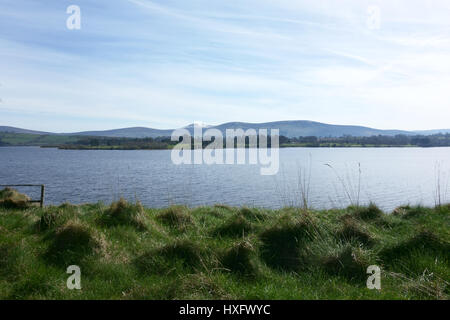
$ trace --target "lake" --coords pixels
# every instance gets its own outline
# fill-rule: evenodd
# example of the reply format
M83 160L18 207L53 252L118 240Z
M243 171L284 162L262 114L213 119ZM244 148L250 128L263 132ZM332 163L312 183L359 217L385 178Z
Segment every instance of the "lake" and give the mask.
M302 205L302 191L308 191L308 203L315 208L343 207L358 201L362 203L374 202L385 210L391 210L400 205L409 204L435 205L437 182L440 178L441 197L449 201L450 148L280 148L280 166L278 174L271 176L261 176L259 165L176 165L172 164L169 150L104 151L64 150L30 147L0 147L0 184L46 184L46 204L57 204L68 202L77 204L101 201L108 203L122 197L131 200L138 199L148 207L162 207L172 204L185 204L191 206L209 205L219 203L238 206L242 205L275 208L292 205ZM18 188L38 199L40 190L31 188Z

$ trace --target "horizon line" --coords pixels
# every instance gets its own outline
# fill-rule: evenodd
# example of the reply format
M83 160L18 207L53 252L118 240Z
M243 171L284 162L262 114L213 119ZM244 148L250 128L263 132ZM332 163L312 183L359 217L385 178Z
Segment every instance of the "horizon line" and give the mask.
M376 130L389 131L421 132L422 131L450 130L450 128L442 128L420 129L397 129L393 128L387 129L382 129L365 125L359 124L340 124L323 122L311 120L277 120L273 121L256 122L236 121L229 121L216 124L208 124L201 122L203 124L202 128L216 127L222 125L233 123L241 123L259 125L268 123L287 122L309 122L322 124L336 126L343 126L362 127ZM130 129L137 128L157 130L165 131L166 130L171 130L182 129L193 125L197 122L195 121L183 126L179 127L165 128L149 127L136 125L136 126L119 127L115 127L107 129L98 129L78 130L67 132L59 132L43 129L36 129L28 127L21 127L10 125L0 124L0 127L9 127L17 129L33 131L56 134L69 134L89 132L98 132Z

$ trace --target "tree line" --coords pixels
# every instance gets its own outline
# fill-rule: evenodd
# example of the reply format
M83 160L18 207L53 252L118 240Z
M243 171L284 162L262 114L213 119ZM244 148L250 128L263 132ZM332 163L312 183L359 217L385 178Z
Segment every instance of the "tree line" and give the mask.
M420 135L403 135L387 136L383 135L363 137L350 136L334 137L321 137L311 136L291 138L283 136L279 136L279 143L281 147L297 146L302 147L349 147L353 146L368 147L386 146L397 147L413 146L420 147L450 147L450 133L446 134L437 134L428 136ZM125 149L166 149L175 146L180 141L171 141L170 137L148 138L117 138L95 137L87 137L75 142L64 146L69 147L88 147L92 148L99 147L107 147ZM245 147L249 146L250 137L245 137ZM211 143L211 141L203 141L202 145L205 147ZM269 148L271 140L269 136L267 140ZM238 143L237 138L235 138L235 147ZM192 149L194 143L192 138L191 143ZM223 146L227 145L224 139Z
M406 146L429 147L446 147L450 146L450 133L444 134L436 134L427 136L421 135L400 135L390 136L382 135L362 137L353 136L331 137L321 137L309 136L305 137L289 138L281 136L280 139L280 144L286 145L293 144L300 144L309 147L318 147L326 145L333 147L343 146L350 145L348 146L356 145L364 147L365 146Z
M325 137L307 136L291 138L283 136L279 136L279 143L280 147L381 147L385 146L394 147L405 147L409 146L422 147L450 147L450 133L445 134L423 135L400 135L390 136L382 135L362 137L352 136L349 135L340 137ZM47 147L57 147L63 149L132 149L136 150L143 149L170 149L181 141L171 141L171 137L145 138L128 138L106 137L90 137L80 137L74 141L61 143L62 144L39 143L33 140L31 145L39 145ZM13 143L4 139L0 135L0 146L23 145L28 145L26 140L19 144ZM249 146L250 137L246 137L245 142L245 147ZM203 141L203 148L211 143L210 141ZM269 148L271 140L269 136L267 142ZM235 147L238 143L237 138L235 138ZM224 147L227 143L223 141ZM193 138L191 142L193 147Z

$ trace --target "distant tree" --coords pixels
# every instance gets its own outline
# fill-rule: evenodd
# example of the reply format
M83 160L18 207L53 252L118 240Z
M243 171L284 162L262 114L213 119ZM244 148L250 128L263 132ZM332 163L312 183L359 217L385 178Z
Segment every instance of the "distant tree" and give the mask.
M428 147L432 145L429 137L417 137L412 140L412 141L414 145L417 145L423 147Z

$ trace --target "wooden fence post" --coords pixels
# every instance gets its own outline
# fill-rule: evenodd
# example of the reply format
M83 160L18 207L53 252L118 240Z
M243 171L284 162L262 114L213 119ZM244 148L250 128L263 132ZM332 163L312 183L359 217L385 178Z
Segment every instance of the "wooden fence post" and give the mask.
M40 206L42 209L44 205L45 193L45 185L41 185L41 193Z

